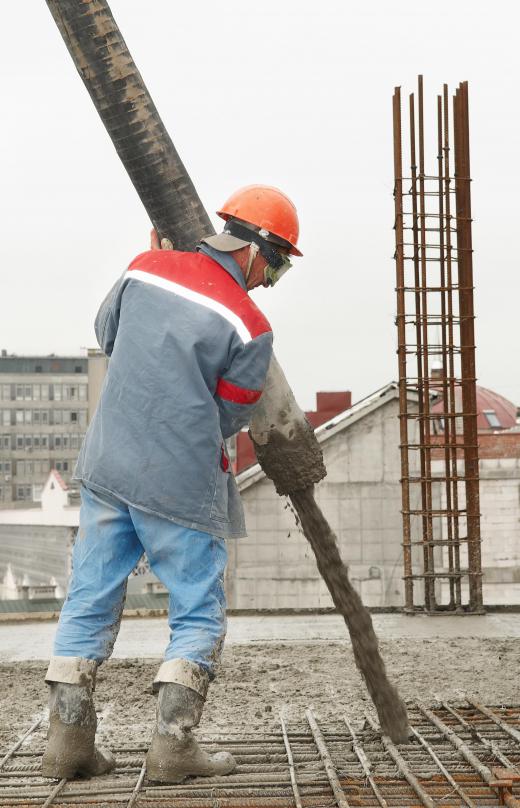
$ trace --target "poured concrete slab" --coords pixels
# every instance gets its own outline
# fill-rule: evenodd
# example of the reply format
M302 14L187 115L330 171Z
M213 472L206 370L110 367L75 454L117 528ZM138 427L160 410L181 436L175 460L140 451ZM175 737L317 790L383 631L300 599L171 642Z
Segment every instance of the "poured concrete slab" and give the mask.
M520 613L494 613L483 616L454 616L432 617L417 615L412 617L399 614L374 614L373 619L376 631L381 640L446 640L459 638L492 639L520 638ZM230 616L228 622L227 645L261 643L317 643L335 641L344 641L349 644L348 633L342 618L337 615L280 615ZM51 654L56 621L0 624L0 662L47 659ZM124 618L112 657L121 659L128 658L156 659L161 657L169 639L169 630L166 617L156 618Z

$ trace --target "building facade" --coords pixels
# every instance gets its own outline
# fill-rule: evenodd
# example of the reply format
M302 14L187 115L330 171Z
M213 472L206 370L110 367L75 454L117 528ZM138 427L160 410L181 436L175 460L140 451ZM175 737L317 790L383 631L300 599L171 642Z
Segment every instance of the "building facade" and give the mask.
M40 501L44 483L52 469L57 470L67 484L70 480L82 441L95 408L106 366L106 358L98 351L89 351L87 356L58 357L53 355L44 357L7 355L4 350L0 358L0 507L23 507Z

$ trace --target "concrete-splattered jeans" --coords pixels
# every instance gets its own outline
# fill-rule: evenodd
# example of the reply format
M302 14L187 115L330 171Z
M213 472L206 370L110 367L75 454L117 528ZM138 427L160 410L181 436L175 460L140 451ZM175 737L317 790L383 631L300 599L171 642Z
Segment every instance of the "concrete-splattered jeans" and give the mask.
M127 578L145 551L153 571L169 591L169 611L170 641L166 649L164 670L168 671L168 661L176 660L182 665L184 660L201 667L211 680L221 653L226 630L224 575L227 558L225 541L208 533L187 528L165 519L145 513L105 494L101 495L82 485L81 496L80 525L73 552L73 569L68 594L61 613L54 645L54 657L74 657L101 662L110 656L118 631L126 593ZM158 681L169 681L167 674Z

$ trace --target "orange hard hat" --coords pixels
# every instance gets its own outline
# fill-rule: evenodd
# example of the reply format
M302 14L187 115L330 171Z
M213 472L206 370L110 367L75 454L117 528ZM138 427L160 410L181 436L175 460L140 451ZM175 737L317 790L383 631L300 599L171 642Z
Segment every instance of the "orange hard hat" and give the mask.
M250 185L242 188L233 193L217 213L223 220L236 219L254 226L260 230L266 230L270 234L287 243L290 253L297 256L303 255L297 247L299 231L299 223L296 209L293 203L285 194L275 187L263 185ZM272 241L277 242L275 237Z

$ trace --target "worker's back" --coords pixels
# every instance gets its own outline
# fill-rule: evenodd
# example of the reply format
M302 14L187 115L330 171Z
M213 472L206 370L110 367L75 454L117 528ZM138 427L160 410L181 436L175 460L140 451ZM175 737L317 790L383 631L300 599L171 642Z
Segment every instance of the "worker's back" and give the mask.
M96 331L101 348L111 357L99 404L81 451L75 476L93 489L108 492L130 504L185 525L226 537L244 534L243 516L236 487L224 450L223 437L233 433L249 420L249 405L259 397L271 355L271 334L269 324L236 280L222 266L207 255L156 250L137 257L103 302L96 321Z

